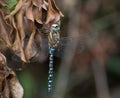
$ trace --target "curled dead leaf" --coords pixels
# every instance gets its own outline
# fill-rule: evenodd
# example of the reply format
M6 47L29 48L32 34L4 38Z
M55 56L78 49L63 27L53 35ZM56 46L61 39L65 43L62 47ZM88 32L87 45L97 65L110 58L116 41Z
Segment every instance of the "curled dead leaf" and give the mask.
M1 65L6 65L6 59L4 55L0 52L0 65L1 63L0 68L1 70L1 66L4 67Z
M43 9L46 10L47 10L48 6L48 2L44 1L43 5L42 6Z
M36 52L38 51L32 51L35 49L32 49L36 47L32 45L34 45L34 39L35 33L34 28L32 33L31 33L30 37L26 46L25 53L27 59L29 62L29 59L36 55Z
M22 87L21 84L20 84L18 79L17 78L15 73L11 70L9 73L9 76L7 77L8 81L8 83L10 90L12 98L23 98L23 92L24 92Z
M15 54L21 58L21 60L27 63L26 56L25 58L24 50L23 50L21 42L17 31L16 33L15 40L12 46L12 50L16 53Z
M42 13L41 9L40 11L39 8L35 7L33 9L33 13L35 21L40 24L43 24L41 19Z
M40 10L43 4L44 4L44 0L32 0L33 5L39 8Z
M17 28L20 38L21 44L22 42L22 46L23 48L25 35L24 29L23 18L23 11L21 9L16 15L16 24Z
M11 45L10 38L9 39L10 34L12 31L12 27L8 24L7 23L4 18L3 13L0 9L0 36L5 42L8 47L12 46Z
M61 16L63 17L63 15L56 5L54 0L48 0L48 12L46 22L46 24L50 23L54 23L58 21L59 21Z
M34 22L34 20L33 9L33 5L31 4L26 8L25 12L26 18Z
M23 98L23 89L20 83L19 84L19 80L17 78L15 73L11 69L7 67L7 64L5 56L1 53L0 54L0 98Z
M27 62L23 49L22 43L20 37L19 32L18 34L18 30L15 23L14 18L11 17L10 19L10 23L13 28L12 37L13 37L12 40L12 44L11 48L15 53L16 55L20 57L22 61ZM14 37L13 35L14 33ZM21 35L22 35L22 34L21 33Z

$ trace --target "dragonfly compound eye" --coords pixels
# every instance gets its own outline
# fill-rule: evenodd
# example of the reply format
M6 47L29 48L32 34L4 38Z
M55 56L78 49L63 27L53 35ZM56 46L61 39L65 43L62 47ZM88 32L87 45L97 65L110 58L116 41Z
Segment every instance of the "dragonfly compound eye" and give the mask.
M52 27L54 28L58 28L58 24L53 24Z
M54 23L53 25L52 23L51 29L52 33L56 32L60 32L60 25L58 23Z

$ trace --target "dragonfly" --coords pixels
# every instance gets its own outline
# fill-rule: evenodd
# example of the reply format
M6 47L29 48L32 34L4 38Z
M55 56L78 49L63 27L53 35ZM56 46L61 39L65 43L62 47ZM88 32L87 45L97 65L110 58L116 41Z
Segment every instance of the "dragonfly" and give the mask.
M48 93L51 97L52 90L53 78L53 72L54 58L53 59L54 55L55 53L56 55L56 53L61 51L63 54L63 50L64 44L62 43L67 43L64 38L64 42L61 42L60 37L60 21L59 21L57 22L51 26L50 32L48 36L48 40L49 52L49 70L48 74L49 72L48 79ZM70 41L74 42L73 41L69 39L68 42L72 42ZM61 46L63 47L60 47Z
M48 36L48 39L44 39L43 42L48 42L48 44L44 44L44 47L47 48L47 50L46 48L48 55L49 53L49 63L48 78L48 93L50 94L52 93L53 77L53 70L54 60L54 56L58 57L59 58L63 57L65 51L64 51L67 46L68 49L74 46L73 43L74 45L74 41L78 41L78 44L76 48L76 52L79 53L83 52L84 51L92 45L89 43L93 43L94 40L95 42L95 33L94 36L92 35L91 34L77 37L71 37L73 36L65 37L60 37L60 21L59 21L53 24L52 25L50 29L50 32ZM12 57L14 61L22 62L18 56L17 55L13 55L13 57ZM37 62L37 60L33 59L31 59L31 62Z

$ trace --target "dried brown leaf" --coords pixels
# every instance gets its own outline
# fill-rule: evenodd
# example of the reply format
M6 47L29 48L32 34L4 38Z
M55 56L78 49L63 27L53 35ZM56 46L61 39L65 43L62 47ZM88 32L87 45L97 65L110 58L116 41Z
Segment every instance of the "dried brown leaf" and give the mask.
M0 98L22 98L23 96L23 89L17 78L15 74L11 69L7 67L6 58L5 57L1 52L0 54Z
M44 0L32 0L33 5L39 8L40 10L44 2Z
M26 9L25 14L27 18L28 19L34 22L34 17L32 9L33 9L33 5L31 5L27 8Z
M10 48L11 44L9 36L12 31L12 29L10 25L6 23L6 21L4 19L2 11L0 11L0 37L4 40L8 47L9 46Z
M14 72L11 70L9 73L8 79L9 79L8 83L10 90L12 98L23 98L23 89L16 76Z
M48 0L48 13L46 21L46 24L53 22L53 23L59 21L61 16L63 16L63 15L56 5L54 0Z
M34 18L36 21L37 22L40 24L43 24L41 19L40 18L42 15L42 11L40 10L38 9L40 8L34 7L33 12Z
M11 69L7 67L7 64L3 66L5 68L0 69L0 98L22 98L23 96L23 89L17 78L15 74ZM0 65L1 67L1 63L0 61ZM1 54L0 56L1 58ZM4 60L5 62L5 59Z
M33 30L33 22L25 17L24 18L24 26L25 36L28 38L31 34L31 33Z
M21 42L19 37L18 32L16 32L15 41L12 48L13 50L14 52L15 50L16 55L18 55L21 59L23 61L27 63L27 61L23 50Z
M11 49L12 47L12 49L16 54L17 55L21 58L22 61L27 62L26 59L23 49L23 48L19 35L18 31L13 18L11 17L10 21L12 26L13 26L14 30L12 34L14 34L14 36L13 40L14 38L13 43Z
M48 8L48 2L44 1L43 5L42 6L43 9L47 10Z
M16 15L16 19L17 29L19 33L21 44L22 42L22 48L24 44L25 33L24 30L23 17L23 11L21 9Z
M2 85L3 90L0 92L2 92L0 98L10 98L10 92L8 82L6 79L7 78L3 79L2 83L1 87Z
M5 67L6 63L6 59L4 55L0 52L0 70L1 70L4 65ZM3 66L2 66L2 65L3 65Z
M25 51L25 53L27 60L28 60L34 56L35 56L37 51L34 50L35 46L33 46L34 44L34 39L35 33L35 29L33 27L33 32L32 32L27 44Z

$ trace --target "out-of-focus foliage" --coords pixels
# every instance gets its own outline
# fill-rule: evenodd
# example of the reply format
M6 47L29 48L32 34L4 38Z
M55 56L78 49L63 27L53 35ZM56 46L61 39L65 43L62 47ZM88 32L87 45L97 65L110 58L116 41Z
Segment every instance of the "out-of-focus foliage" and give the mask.
M10 8L12 8L16 5L17 1L18 0L4 0L9 4Z
M107 65L108 69L108 70L117 75L120 77L120 58L118 57L109 57L107 62L109 63L107 63L108 67Z
M30 71L29 73L26 69L26 71L20 72L19 75L19 80L20 80L25 92L24 97L25 98L35 98L36 96L36 90L35 89L37 88L36 84L34 80L34 76L33 78L32 75L30 73Z

